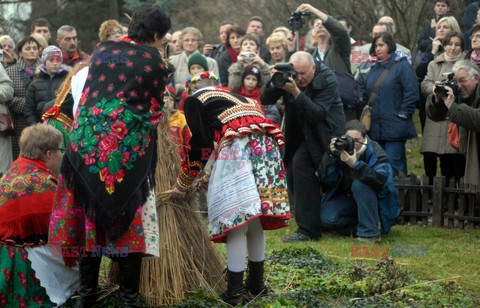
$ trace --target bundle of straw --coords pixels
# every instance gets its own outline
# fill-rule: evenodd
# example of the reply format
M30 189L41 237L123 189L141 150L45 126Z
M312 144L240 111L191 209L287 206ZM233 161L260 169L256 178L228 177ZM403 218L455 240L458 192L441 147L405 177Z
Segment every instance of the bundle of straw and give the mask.
M177 151L177 146L169 132L168 121L169 116L165 115L158 127L157 159L156 176L156 196L159 225L160 258L143 258L142 265L140 291L149 307L156 307L162 305L172 305L182 301L186 292L196 291L200 288L215 292L222 291L225 287L223 273L224 265L215 248L210 240L197 204L190 193L183 199L175 199L170 197L168 191L174 186L178 172L181 166L181 161ZM112 277L111 281L116 279L118 267L113 265L110 272Z

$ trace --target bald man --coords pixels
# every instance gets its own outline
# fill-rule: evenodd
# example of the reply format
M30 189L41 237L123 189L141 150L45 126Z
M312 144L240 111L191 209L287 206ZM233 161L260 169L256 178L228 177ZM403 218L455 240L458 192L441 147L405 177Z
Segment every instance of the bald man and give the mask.
M283 239L287 242L304 241L319 239L321 235L320 214L321 192L318 169L323 154L329 150L329 140L334 136L340 136L343 132L345 124L345 119L342 102L338 94L337 80L333 71L324 64L316 61L310 53L301 51L292 54L290 62L295 73L281 88L276 88L270 81L266 84L261 96L261 102L266 105L275 104L282 95L285 103L285 151L284 160L287 170L287 179L289 187L294 193L295 215L298 228L297 232ZM275 74L277 70L271 69L271 75Z

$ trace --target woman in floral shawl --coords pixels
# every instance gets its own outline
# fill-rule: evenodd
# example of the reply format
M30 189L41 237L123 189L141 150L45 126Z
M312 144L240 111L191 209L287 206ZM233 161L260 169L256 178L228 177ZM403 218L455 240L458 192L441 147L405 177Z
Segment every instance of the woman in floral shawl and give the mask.
M49 221L57 184L56 174L62 161L62 134L54 128L46 125L38 124L24 129L20 139L20 157L13 162L12 166L0 180L0 307L51 307L53 302L61 306L78 287L78 269L66 268L63 259L53 256L51 248L47 243Z
M158 256L158 229L153 188L156 146L156 127L161 116L162 101L167 75L159 50L162 46L162 39L170 27L170 18L158 5L147 4L134 13L127 36L120 42L110 41L102 42L92 57L89 72L76 114L61 171L63 178L60 182L50 223L49 242L53 245L85 248L85 257L80 257L80 275L81 279L79 307L94 305L97 299L98 276L101 258L89 257L103 255L119 257L120 275L120 295L124 303L133 307L138 305L138 294L141 260L143 254Z
M243 276L248 243L248 275L245 288L251 295L258 296L267 293L264 281L265 238L263 230L271 230L285 227L290 217L284 165L280 156L279 147L284 145L284 138L278 126L267 119L261 106L254 100L235 94L224 88L204 87L208 85L215 85L216 78L208 72L192 77L189 87L189 94L194 94L186 99L184 109L188 125L192 133L189 151L177 180L177 184L171 193L180 198L189 188L194 179L210 159L215 161L208 183L207 202L211 240L218 243L227 242L228 288L221 298L228 304L235 305L242 302L244 293ZM207 180L207 174L200 182Z

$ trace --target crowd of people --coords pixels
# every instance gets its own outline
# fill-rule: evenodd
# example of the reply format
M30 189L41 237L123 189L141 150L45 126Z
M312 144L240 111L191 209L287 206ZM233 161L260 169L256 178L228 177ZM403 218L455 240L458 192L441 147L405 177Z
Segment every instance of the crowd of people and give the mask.
M395 38L396 23L390 16L382 16L372 28L371 41L364 44L350 37L352 27L347 17L335 17L309 4L299 5L296 12L312 14L312 27L305 38L283 26L266 35L263 19L254 15L244 27L224 20L219 26L219 43L205 42L198 27L172 28L169 15L160 7L149 3L135 12L127 28L114 19L100 24L98 45L91 55L79 50L76 28L65 24L57 29L54 46L50 22L43 18L33 20L30 35L16 43L7 35L0 36L3 58L0 67L0 174L0 280L0 305L62 305L75 291L80 295L75 307L90 307L98 301L98 276L101 258L94 257L96 247L103 246L126 254L120 261L120 296L126 307L137 307L142 256L159 257L158 226L147 221L156 221L154 182L157 143L156 127L165 112L170 116L170 130L183 163L175 185L169 192L172 198L184 198L189 190L206 196L211 241L227 244L227 289L220 297L233 306L243 302L246 294L255 297L269 293L264 281L265 241L264 231L287 227L292 204L298 229L283 239L287 242L319 240L323 232L334 230L366 243L380 242L398 220L401 210L393 178L408 173L405 142L421 133L425 173L432 185L439 161L442 175L457 182L463 177L466 188L480 184L479 118L480 7L469 5L477 19L460 24L449 12L449 0L435 0L433 18L425 26L417 43L424 56L420 64ZM79 258L53 259L52 252L56 247L83 248ZM417 133L412 117L418 108L423 131ZM244 283L245 261L248 257L248 275ZM50 271L41 268L40 263L52 264ZM14 272L22 281L10 278Z

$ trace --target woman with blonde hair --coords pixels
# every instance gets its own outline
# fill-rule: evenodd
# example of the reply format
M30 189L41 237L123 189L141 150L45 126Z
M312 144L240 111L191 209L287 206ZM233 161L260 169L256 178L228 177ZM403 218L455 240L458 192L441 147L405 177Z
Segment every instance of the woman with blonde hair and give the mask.
M124 36L124 32L123 31L122 26L117 20L111 19L112 20L107 20L103 22L100 26L98 35L99 35L100 42L103 42L109 40L115 41L119 41Z
M270 64L273 64L285 62L287 58L288 47L287 42L287 38L283 31L279 31L273 33L267 38L266 43L267 46L271 55L271 59Z

